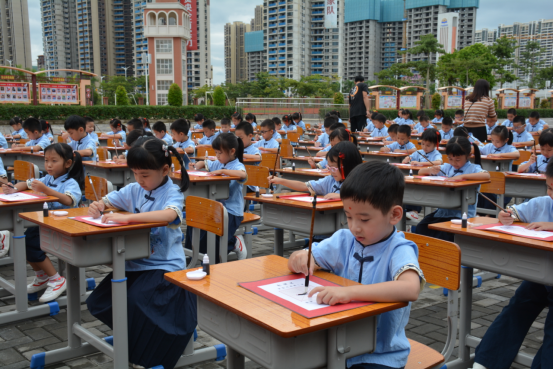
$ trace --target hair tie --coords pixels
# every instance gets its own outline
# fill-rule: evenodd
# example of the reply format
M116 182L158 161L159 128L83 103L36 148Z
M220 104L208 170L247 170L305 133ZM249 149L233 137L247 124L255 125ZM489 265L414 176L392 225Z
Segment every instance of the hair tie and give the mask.
M162 147L162 148L165 152L165 157L168 157L168 153L167 149L168 151L168 146L164 144Z
M345 154L340 152L338 156L340 160L340 170L343 180L345 180L344 168L343 163L345 159Z

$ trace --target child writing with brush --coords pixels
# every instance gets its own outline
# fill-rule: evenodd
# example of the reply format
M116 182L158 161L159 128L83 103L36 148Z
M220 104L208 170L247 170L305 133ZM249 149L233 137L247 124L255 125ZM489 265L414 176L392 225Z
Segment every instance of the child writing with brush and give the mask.
M553 287L533 282L523 281L516 291L515 294L490 326L476 349L473 369L509 368L517 355L524 340L530 328L545 308L549 308L549 313L545 318L543 332L539 333L543 336L543 341L541 346L534 357L531 368L553 368L553 301ZM553 163L549 162L545 170L547 190L547 196L537 197L519 205L513 205L507 209L508 213L501 211L498 216L501 223L505 225L510 225L518 221L528 223L527 229L539 231L553 231L553 175Z
M403 175L399 169L384 162L371 161L357 166L344 181L340 193L348 223L348 229L339 230L328 239L312 246L312 255L308 271L308 253L304 250L294 252L290 257L288 267L292 272L312 275L315 270L326 269L339 276L361 283L362 285L347 287L316 287L309 292L310 297L317 293L317 302L332 305L349 302L353 300L379 302L402 301L409 303L406 307L381 314L377 322L378 339L374 352L361 355L348 359L346 365L349 369L402 368L406 365L410 349L409 342L405 334L405 327L408 321L412 301L416 301L424 283L424 276L418 264L418 249L415 243L404 238L404 234L397 231L395 226L403 217L402 203L405 184Z
M539 138L539 142L541 153L540 155L536 155L535 146L532 149L532 154L529 160L519 165L518 170L519 173L544 173L550 159L553 155L553 129L550 128L545 130L540 134Z

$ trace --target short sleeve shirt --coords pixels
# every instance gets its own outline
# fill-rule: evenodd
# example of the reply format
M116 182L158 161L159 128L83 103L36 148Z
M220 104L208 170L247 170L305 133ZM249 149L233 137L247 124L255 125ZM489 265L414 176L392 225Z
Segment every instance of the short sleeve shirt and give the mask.
M48 146L51 144L51 143L47 136L46 135L42 135L42 136L35 140L31 140L26 143L25 145L26 147L30 147L39 146L43 150Z
M367 110L364 101L363 92L366 92L367 96L369 93L368 86L364 83L360 82L354 86L350 92L349 100L350 108L350 117L362 116L366 116Z

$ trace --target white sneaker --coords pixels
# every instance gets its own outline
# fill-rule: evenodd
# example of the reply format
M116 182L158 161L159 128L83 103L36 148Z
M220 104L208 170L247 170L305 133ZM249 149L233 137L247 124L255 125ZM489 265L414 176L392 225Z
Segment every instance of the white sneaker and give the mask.
M238 260L242 260L247 258L247 250L244 238L242 235L238 235L240 236L235 236L237 240L236 239L235 249L233 250L237 255Z
M47 282L47 288L43 295L40 297L39 302L44 303L52 301L59 297L65 291L67 287L67 283L65 277L60 277L61 279L55 282Z
M47 284L49 280L47 277L45 280L40 280L39 278L35 276L33 283L27 285L27 293L30 294L35 293L42 290L48 288Z
M410 211L406 213L406 217L411 220L416 221L420 221L421 219L418 213L414 211Z
M0 231L0 257L2 257L6 255L9 251L10 232L8 231Z
M145 367L140 365L134 364L132 364L132 368L135 369L145 369Z

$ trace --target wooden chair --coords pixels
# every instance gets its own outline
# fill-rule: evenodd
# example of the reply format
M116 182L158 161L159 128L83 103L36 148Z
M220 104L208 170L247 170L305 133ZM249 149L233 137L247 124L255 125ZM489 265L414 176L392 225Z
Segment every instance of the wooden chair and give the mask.
M107 141L107 146L112 147L119 147L123 148L123 147L122 143L120 139L110 138ZM116 144L117 142L117 146Z
M16 160L14 162L14 179L17 181L25 181L29 179L36 179L40 178L39 170L38 166L26 161Z
M417 150L420 150L421 148L421 143L420 145L419 140L415 138L416 139L410 139L410 142L414 144Z
M204 134L201 132L196 132L192 133L192 137L191 135L192 140L199 139L203 138Z
M307 123L304 125L306 125L306 129L309 130L311 130L311 126L312 128L311 124Z
M298 126L297 125L296 131L299 135L301 137L303 135L304 131L302 127Z
M291 143L295 143L297 144L301 136L298 132L295 132L291 131L287 133L287 139L289 139ZM300 129L301 129L301 127L297 127Z
M208 156L216 156L215 151L211 145L199 145L201 146L196 146L196 156L201 158L204 157L205 157L205 153L207 150Z
M520 165L524 162L529 160L533 152L529 151L519 151L520 155L519 159L518 159L513 162L513 165Z
M460 287L461 252L457 244L425 236L409 233L405 233L405 237L417 244L419 251L419 265L425 276L426 282L451 290L448 294L448 308L447 312L448 334L443 351L440 353L425 345L410 339L411 350L405 369L420 369L439 368L442 364L448 360L452 353L456 342L458 313L458 291Z
M58 135L57 138L57 143L66 143L66 141L63 137L62 135Z
M111 154L107 147L103 146L101 147L97 147L97 149L96 149L98 157L100 161L105 161L112 158ZM120 154L124 151L122 150L118 153Z
M280 156L283 157L292 157L294 152L293 149L292 145L288 143L289 144L281 144L280 152Z
M106 195L114 190L113 185L109 180L108 182L105 178L94 176L89 176L92 181L92 185L86 176L85 181L85 198L90 201L96 201L96 197L94 191L95 190L99 200Z
M444 164L447 163L449 163L449 160L447 155L446 154L442 154L442 160Z
M19 144L22 145L23 145L30 141L30 139L25 139L21 138L19 141Z
M204 230L220 237L219 250L220 262L227 262L228 236L228 214L226 209L222 203L216 201L194 196L188 196L185 201L186 209L186 223L187 227L194 227L192 238L192 250L185 249L185 254L191 257L191 261L187 268L188 269L195 267L198 260L202 260L203 256L199 251L200 235L200 230ZM210 244L208 241L207 248L207 252L211 264L216 264L215 255L216 257L215 243Z
M269 168L272 171L275 166L275 162L276 164L276 169L280 169L281 168L279 158L277 154L275 153L263 153L261 163L258 165Z
M489 172L490 176L490 183L485 184L481 185L480 192L486 194L488 193L497 195L497 203L502 207L504 202L505 184L506 177L504 172ZM492 209L477 208L477 212L497 216L499 213L500 209Z

